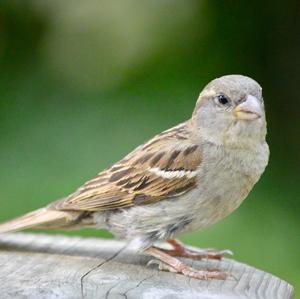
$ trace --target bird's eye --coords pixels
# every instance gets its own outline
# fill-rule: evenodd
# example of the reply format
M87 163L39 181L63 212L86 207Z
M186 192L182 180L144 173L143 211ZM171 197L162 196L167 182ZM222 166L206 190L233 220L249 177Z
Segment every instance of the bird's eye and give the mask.
M221 94L217 96L217 99L220 104L225 105L228 103L229 103L229 99L223 94Z

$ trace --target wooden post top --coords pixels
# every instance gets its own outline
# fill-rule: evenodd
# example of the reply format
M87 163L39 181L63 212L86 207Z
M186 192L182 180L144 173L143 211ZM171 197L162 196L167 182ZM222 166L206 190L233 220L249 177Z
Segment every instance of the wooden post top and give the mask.
M293 287L286 282L270 274L230 259L224 259L220 261L186 261L196 268L217 268L234 275L224 281L216 280L202 281L185 277L179 274L158 271L155 265L146 268L147 262L152 258L145 255L138 255L129 250L123 242L93 238L68 237L66 236L24 233L0 235L0 298L73 298L121 298L136 299L140 298L151 299L175 299L179 298L192 299L236 299L288 299L293 298Z

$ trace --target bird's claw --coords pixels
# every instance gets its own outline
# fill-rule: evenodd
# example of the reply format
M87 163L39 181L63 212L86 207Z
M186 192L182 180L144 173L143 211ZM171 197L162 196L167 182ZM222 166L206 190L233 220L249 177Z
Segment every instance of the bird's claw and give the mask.
M161 271L163 271L175 273L179 273L178 271L169 265L159 260L155 259L151 259L147 264L147 267L153 265L158 265L158 269Z

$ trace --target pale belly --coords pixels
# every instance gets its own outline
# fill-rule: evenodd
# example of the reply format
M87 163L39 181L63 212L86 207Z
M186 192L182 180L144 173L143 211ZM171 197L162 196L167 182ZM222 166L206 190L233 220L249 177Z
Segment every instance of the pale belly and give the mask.
M257 167L256 164L260 162L255 154L247 166L244 162L236 161L234 156L224 158L224 153L213 153L212 159L206 159L209 163L203 164L197 178L198 180L198 187L179 197L174 198L164 199L156 203L142 206L134 206L123 210L107 212L100 212L95 214L95 221L98 227L102 227L111 231L116 237L131 240L137 240L138 247L144 248L153 244L154 242L173 238L183 233L205 228L215 223L228 215L238 207L247 196L250 191L259 178L264 169L264 164L259 171L253 171L251 167Z
M248 178L238 178L239 183L237 184L226 182L230 187L226 188L217 188L217 180L212 184L205 184L201 187L189 192L184 197L165 199L151 205L137 206L115 212L106 212L105 216L100 212L98 218L100 221L98 226L103 227L109 230L118 238L137 241L139 247L144 248L152 244L157 241L161 241L177 237L179 235L191 231L200 230L213 224L225 217L238 207L245 198L255 182L250 183ZM230 180L237 180L231 176L227 173Z

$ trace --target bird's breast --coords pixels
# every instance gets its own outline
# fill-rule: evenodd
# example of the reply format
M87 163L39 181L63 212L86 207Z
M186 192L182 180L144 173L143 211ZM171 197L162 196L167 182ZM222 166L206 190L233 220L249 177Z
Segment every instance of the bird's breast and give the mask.
M198 213L194 224L195 228L205 227L210 225L225 217L237 208L247 196L261 175L267 165L268 157L268 146L263 144L253 149L239 150L241 149L231 150L218 147L210 146L204 150L203 162L199 169L197 180L198 188L193 191L189 196L193 204L194 213Z

